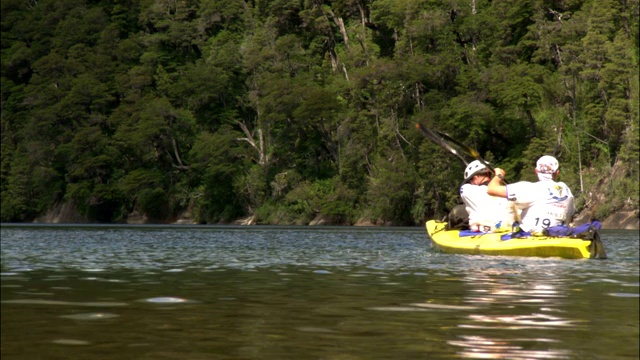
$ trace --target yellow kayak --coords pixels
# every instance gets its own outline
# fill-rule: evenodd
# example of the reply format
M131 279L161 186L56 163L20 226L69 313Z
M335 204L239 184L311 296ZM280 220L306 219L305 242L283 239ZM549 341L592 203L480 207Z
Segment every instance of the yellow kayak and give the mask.
M597 246L601 246L598 235L597 240L589 240L573 237L532 236L502 240L501 236L506 233L481 233L471 236L460 236L460 230L446 230L446 222L430 220L426 223L427 232L436 248L448 253L517 256L558 257L571 259L592 258L598 256Z

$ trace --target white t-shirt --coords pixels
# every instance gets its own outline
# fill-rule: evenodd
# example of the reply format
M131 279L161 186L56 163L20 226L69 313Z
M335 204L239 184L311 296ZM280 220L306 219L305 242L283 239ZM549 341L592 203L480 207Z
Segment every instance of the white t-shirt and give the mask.
M463 184L460 189L460 194L469 215L469 225L472 230L488 231L503 230L511 230L515 218L513 206L507 199L499 197L495 197L488 194L486 185Z
M507 199L514 202L519 209L522 209L521 218L521 229L526 231L535 232L540 232L544 229L552 226L561 225L569 225L575 212L574 197L566 184L562 182L556 182L549 180L532 183L524 181L506 185L507 193Z

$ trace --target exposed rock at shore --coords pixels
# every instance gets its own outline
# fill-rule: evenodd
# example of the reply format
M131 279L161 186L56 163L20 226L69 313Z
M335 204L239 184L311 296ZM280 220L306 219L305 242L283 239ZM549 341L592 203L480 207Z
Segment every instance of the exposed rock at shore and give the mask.
M138 212L139 211L135 211L131 213L130 213L127 218L127 224L146 224L148 220L147 216Z
M80 224L89 223L89 220L84 216L80 215L80 213L74 204L70 202L67 202L56 205L54 208L50 210L44 215L38 217L32 222L37 223L54 224L63 223L69 223Z
M253 216L249 216L251 217L243 218L239 219L233 222L234 225L254 225L256 224L255 217Z
M33 223L47 223L56 224L69 223L82 224L89 223L88 219L80 214L76 207L71 203L64 203L55 207L46 214L35 219ZM602 223L603 229L617 229L636 230L640 229L640 218L638 210L621 209L603 220L599 219ZM145 215L138 212L134 212L128 215L126 224L145 224L150 223L148 218ZM179 215L177 219L168 222L174 224L196 224L190 211L186 211ZM394 224L388 222L372 221L370 219L360 218L353 226L393 226ZM328 219L318 216L309 223L310 226L334 225L345 225L343 224L333 224ZM584 211L576 216L575 223L580 224L585 223L591 220L589 211ZM236 225L256 225L255 217L251 216L246 218L238 219L232 223Z
M602 223L602 227L605 229L617 229L636 230L640 229L640 219L638 211L620 211L606 218Z

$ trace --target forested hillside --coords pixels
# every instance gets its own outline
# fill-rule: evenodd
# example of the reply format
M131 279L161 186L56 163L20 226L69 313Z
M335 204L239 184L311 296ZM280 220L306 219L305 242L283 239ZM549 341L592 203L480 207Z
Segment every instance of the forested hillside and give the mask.
M533 180L535 160L543 154L553 154L561 161L561 177L573 190L580 208L600 219L623 208L637 211L639 172L638 125L639 0L426 0L183 0L2 0L1 217L2 222L31 221L63 205L88 222L126 222L130 214L143 214L148 222L170 222L187 210L198 223L227 222L250 216L262 224L306 224L319 215L334 224L352 224L359 219L397 225L413 225L444 214L456 202L465 164L416 132L416 122L445 133L476 149L490 162L507 170L508 181Z

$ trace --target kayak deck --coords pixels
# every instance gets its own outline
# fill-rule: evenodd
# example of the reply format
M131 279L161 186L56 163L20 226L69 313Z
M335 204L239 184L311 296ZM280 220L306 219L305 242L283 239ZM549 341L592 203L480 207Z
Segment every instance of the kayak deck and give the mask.
M472 236L459 236L460 230L445 230L446 223L430 219L426 224L427 232L434 245L441 250L448 253L517 256L552 257L558 257L572 259L591 258L590 247L592 241L571 237L534 236L505 240L500 237L506 233L482 233Z

